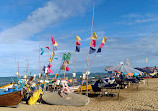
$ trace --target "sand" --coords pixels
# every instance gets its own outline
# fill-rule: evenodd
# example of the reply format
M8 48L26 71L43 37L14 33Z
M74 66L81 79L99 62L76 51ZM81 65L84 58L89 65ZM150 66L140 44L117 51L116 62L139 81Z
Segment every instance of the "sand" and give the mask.
M147 84L141 84L140 83L139 88L138 91L135 85L132 89L132 86L126 89L121 89L120 98L121 99L117 100L117 96L115 97L99 97L91 98L91 99L90 103L86 106L81 107L65 106L53 105L41 104L31 105L31 106L24 103L21 103L19 107L17 108L0 107L0 111L158 111L158 78L150 78L147 86Z

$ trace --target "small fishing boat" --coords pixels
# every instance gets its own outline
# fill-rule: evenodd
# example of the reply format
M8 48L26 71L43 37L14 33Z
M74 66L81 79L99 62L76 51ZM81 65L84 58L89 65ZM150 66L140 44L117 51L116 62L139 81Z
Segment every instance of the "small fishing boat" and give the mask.
M13 88L13 83L9 84L7 84L3 86L0 86L0 89L3 89L8 90L8 88Z
M82 85L82 87L81 86L76 90L74 91L81 91L81 88L83 92L84 91L86 91L86 85ZM91 90L92 90L92 86L90 85L88 85L87 89L88 87L88 91Z
M9 89L9 90L5 92L4 90L4 92L0 92L0 106L13 107L17 107L22 100L23 97L26 92L26 90L19 90L21 89L13 91L15 90L13 89Z

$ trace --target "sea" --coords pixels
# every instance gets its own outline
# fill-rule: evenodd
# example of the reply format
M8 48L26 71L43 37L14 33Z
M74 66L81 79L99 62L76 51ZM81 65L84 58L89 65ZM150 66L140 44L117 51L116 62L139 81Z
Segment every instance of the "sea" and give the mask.
M0 77L0 86L1 86L11 83L13 81L18 81L18 78L16 77ZM89 77L107 77L110 75L107 73L101 73L97 72L99 73L90 73ZM81 77L83 73L81 72L77 72L76 75L75 79L76 78L80 78L80 75ZM66 77L70 78L68 79L72 78L72 73L66 73L65 76ZM49 78L54 78L55 75L49 75ZM60 74L60 78L64 78L64 74ZM19 77L22 78L22 77L23 76ZM31 77L30 75L29 77Z

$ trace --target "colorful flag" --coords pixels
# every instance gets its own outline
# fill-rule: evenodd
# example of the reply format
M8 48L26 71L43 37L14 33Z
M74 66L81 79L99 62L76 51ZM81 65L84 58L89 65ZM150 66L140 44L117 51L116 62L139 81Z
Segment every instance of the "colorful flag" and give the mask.
M44 65L42 70L45 72L45 68L46 68Z
M49 63L48 67L51 68L53 66Z
M39 55L43 55L44 51L42 47L41 49L41 54Z
M50 50L49 46L48 48L47 46L46 48Z
M91 54L95 52L97 50L95 49L91 47L90 46L90 50L89 54Z
M63 71L65 71L65 66L63 64L60 69Z
M101 42L100 46L98 47L102 48L104 45L105 44Z
M52 43L53 46L55 44L55 40L54 37L51 37Z
M104 43L108 42L107 41L107 38L105 36L102 41Z
M97 51L97 53L100 53L101 52L101 48L99 47Z
M48 67L47 69L47 73L55 73Z
M54 46L53 49L55 51L58 49Z
M58 46L58 42L55 41L55 42L54 46Z
M129 65L129 59L126 59L126 64Z
M70 69L67 65L66 70L67 71L71 70Z
M97 36L95 32L93 32L92 39L97 39Z
M76 45L81 45L80 41L78 41L77 40Z
M51 57L50 60L51 63L53 61L53 57Z
M54 57L55 55L54 51L53 50L51 56Z
M66 59L64 59L70 61L71 54L68 52L66 56Z
M80 52L80 45L77 45L76 48L75 52L76 50L76 52Z
M148 62L148 58L146 58L146 62Z
M76 36L76 41L80 41L82 39L78 36Z
M96 45L96 40L93 40L92 38L90 46L95 47Z
M63 60L67 59L66 58L66 54L64 52L62 59Z

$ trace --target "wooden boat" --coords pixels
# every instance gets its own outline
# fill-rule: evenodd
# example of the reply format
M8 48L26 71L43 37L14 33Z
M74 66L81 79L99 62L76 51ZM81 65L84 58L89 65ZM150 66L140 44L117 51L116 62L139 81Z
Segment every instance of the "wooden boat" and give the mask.
M0 106L15 107L17 107L22 100L23 97L26 92L26 90L16 90L18 91L10 92L1 92L0 95Z
M13 88L13 84L11 83L12 84L3 85L5 86L0 86L0 89L3 89L8 90L8 88Z
M86 91L86 85L83 85L82 87L82 91ZM92 90L92 86L90 85L88 85L88 91L91 90ZM76 90L74 91L81 91L81 87L80 87Z
M90 98L84 95L71 93L66 94L64 93L59 94L56 92L45 92L43 96L42 97L43 100L47 103L53 105L62 105L77 106L82 106L86 105L90 102Z

